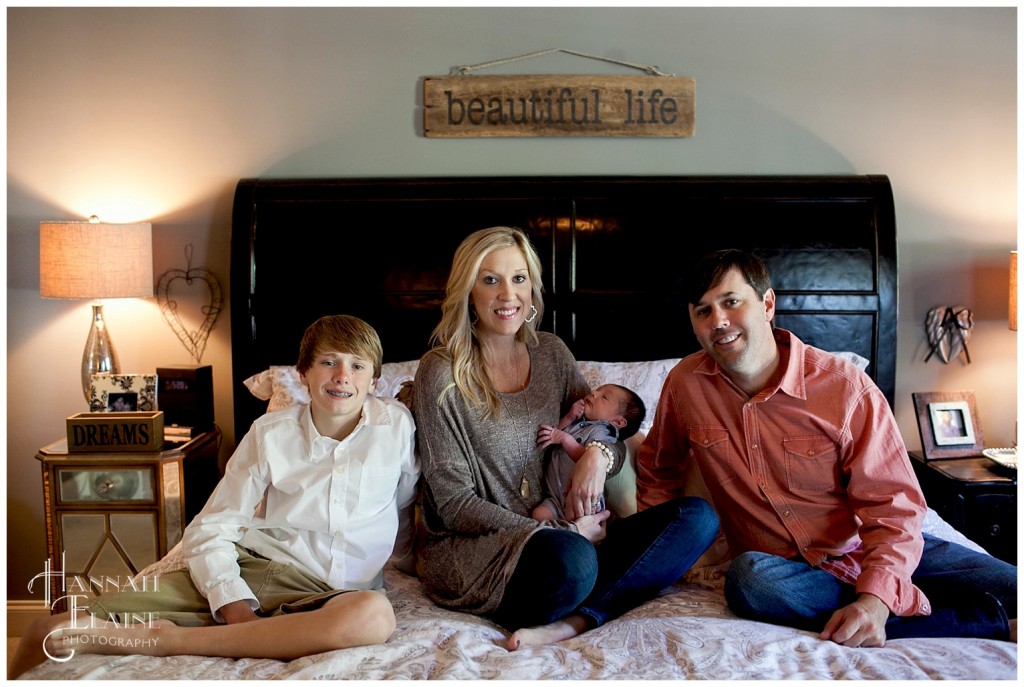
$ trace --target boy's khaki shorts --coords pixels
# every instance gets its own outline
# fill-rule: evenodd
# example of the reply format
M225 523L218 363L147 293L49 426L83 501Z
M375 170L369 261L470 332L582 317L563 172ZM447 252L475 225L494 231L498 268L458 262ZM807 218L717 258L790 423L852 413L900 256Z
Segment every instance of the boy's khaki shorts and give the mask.
M83 604L84 609L102 621L115 621L124 626L144 624L151 620L169 620L181 626L217 625L207 600L195 586L188 570L179 570L164 574L154 580L145 580L147 590L114 592L101 595ZM351 590L336 590L293 565L269 560L237 545L238 561L242 578L257 597L260 607L257 614L263 617L314 610L321 607L330 599Z

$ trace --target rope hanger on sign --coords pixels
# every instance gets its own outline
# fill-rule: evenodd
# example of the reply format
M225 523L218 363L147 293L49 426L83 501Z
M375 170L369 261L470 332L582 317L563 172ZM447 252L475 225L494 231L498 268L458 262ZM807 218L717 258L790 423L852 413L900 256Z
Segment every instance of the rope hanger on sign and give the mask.
M532 52L513 57L496 60L475 65L455 66L450 71L449 76L461 76L468 75L471 71L538 57L549 54L559 52L594 60L602 61L643 71L652 76L675 76L660 71L657 66L637 64L562 48L554 48Z

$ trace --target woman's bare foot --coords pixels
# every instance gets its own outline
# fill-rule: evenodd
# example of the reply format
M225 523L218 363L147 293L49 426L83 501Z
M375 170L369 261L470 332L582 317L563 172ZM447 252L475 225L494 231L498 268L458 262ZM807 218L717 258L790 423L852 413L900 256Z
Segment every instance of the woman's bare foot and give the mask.
M513 651L529 645L545 645L554 643L577 636L588 630L588 623L584 616L574 614L549 624L530 628L521 628L512 634L508 643L508 650Z

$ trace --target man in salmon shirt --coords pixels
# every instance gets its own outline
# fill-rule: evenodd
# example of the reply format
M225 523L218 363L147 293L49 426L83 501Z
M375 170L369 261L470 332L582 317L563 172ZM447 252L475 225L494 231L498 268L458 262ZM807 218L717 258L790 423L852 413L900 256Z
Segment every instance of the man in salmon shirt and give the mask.
M773 326L776 300L765 265L759 258L736 249L706 255L691 275L687 294L691 324L703 350L682 360L666 378L651 431L638 454L638 507L644 510L682 494L684 469L693 460L708 488L733 559L726 578L725 592L730 608L742 617L818 632L819 638L852 647L882 646L887 637L966 636L1016 640L1016 566L921 532L927 508L889 404L873 380L851 363L801 342L793 333Z

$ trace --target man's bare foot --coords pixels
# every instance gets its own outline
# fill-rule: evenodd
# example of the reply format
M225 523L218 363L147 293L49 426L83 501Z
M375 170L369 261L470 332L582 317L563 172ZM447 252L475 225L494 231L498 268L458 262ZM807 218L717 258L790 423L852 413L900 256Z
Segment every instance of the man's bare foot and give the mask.
M574 614L549 624L530 628L521 628L512 634L508 643L508 650L513 651L529 645L548 645L577 636L588 629L587 619L583 616Z

